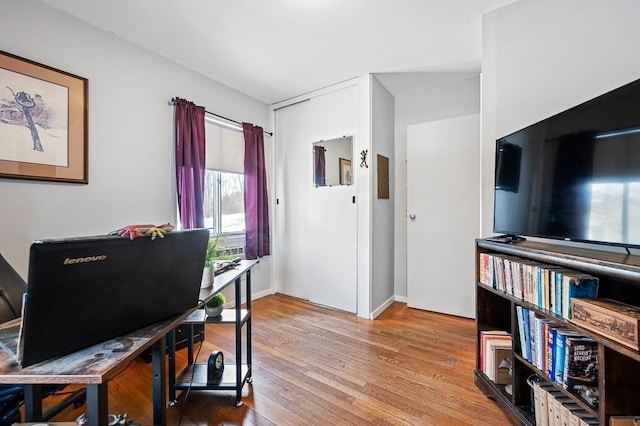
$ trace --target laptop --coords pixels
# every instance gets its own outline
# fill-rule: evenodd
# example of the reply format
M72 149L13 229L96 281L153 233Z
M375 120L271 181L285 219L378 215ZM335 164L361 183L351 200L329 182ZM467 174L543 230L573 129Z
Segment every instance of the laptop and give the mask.
M100 236L37 241L31 244L27 288L23 302L22 319L16 356L22 367L67 354L179 315L197 306L209 232L205 229L169 232L164 238L139 237L132 240L116 236Z

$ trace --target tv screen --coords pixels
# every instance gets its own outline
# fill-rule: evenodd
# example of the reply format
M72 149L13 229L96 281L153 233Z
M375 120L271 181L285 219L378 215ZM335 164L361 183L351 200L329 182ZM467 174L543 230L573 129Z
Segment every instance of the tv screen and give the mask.
M498 233L634 247L640 247L640 79L584 103L496 140L494 210L494 231Z

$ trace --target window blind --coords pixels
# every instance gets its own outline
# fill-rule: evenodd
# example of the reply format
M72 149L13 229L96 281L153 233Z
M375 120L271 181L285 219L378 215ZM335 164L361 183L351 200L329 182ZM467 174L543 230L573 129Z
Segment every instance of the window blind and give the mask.
M244 173L244 139L242 131L237 130L224 127L207 120L205 122L206 150L206 156L205 165L207 169L227 172Z

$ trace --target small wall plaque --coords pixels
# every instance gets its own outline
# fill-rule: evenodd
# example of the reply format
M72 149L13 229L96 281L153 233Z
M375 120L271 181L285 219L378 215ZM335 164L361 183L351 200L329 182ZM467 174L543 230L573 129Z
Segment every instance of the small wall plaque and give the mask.
M386 157L379 154L377 156L377 172L378 194L378 199L389 199L389 159Z

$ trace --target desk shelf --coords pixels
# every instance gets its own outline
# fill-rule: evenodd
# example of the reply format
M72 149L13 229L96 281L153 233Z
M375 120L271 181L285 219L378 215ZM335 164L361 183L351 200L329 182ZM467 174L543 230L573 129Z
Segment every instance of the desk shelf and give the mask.
M232 324L236 323L236 309L224 309L219 317L208 317L203 309L197 309L188 317L184 320L182 324L200 324L204 323L211 324ZM250 316L250 311L246 309L240 309L240 325L243 326Z
M237 368L235 364L225 364L222 378L219 383L207 383L207 364L201 363L197 363L187 366L183 371L176 379L175 388L181 390L191 389L194 390L236 390L238 386L237 377ZM241 378L240 385L242 385L250 378L250 366L246 364L241 364Z

